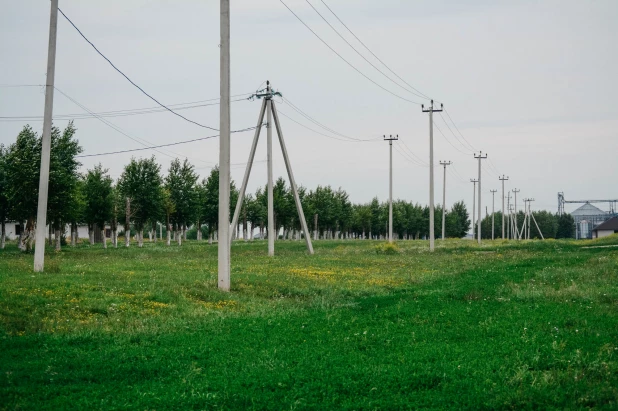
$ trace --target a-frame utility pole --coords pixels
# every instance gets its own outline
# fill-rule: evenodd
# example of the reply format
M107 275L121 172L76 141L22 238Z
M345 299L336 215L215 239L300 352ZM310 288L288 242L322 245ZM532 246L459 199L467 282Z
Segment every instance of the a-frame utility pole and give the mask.
M479 181L475 179L470 179L471 182L473 182L473 195L472 216L472 237L474 240L476 227L475 224L475 211L476 191L476 183Z
M265 112L268 111L268 124L267 134L271 135L272 124L270 124L272 114L272 122L275 125L285 164L289 179L290 186L293 193L294 199L305 240L309 254L314 254L310 235L302 207L288 154L273 97L277 95L281 96L280 92L273 92L267 80L267 88L258 92L252 97L260 98L264 98L258 120L257 126L248 160L246 169L232 221L231 227L236 227L240 214L245 195L246 188L255 156L256 149ZM275 232L274 221L273 199L271 195L268 196L269 220L269 230L268 234L269 246L269 255L274 255L274 239L277 234ZM269 161L272 161L271 144L268 144L269 155L268 155ZM269 169L269 184L272 184L272 171Z
M45 240L46 228L50 161L52 120L55 73L56 47L58 7L58 0L52 0L51 3L47 71L44 110L44 116L40 170L35 241L34 272L42 272L44 269L45 247Z
M229 215L230 195L230 137L231 133L230 124L230 10L230 0L220 0L220 127L219 180L218 240L218 288L224 291L230 291L230 282L231 260Z
M444 170L443 181L443 195L442 216L442 237L441 235L442 240L445 240L445 223L446 205L445 201L446 195L445 197L446 189L446 166L450 165L453 163L450 161L446 162L440 161L439 164L443 166Z
M429 178L430 191L429 208L430 214L429 218L430 230L430 251L434 251L435 247L434 216L434 173L433 150L433 113L443 111L443 103L440 109L434 109L433 100L431 100L431 105L428 109L424 109L424 105L422 105L422 112L429 112L430 144L430 150L429 155L430 159L429 163L430 179Z
M388 139L384 134L384 140L389 142L389 211L388 234L388 239L389 243L393 243L393 216L392 197L393 185L392 152L392 141L399 139L397 134L394 138L391 134Z
M506 181L510 178L503 175L502 177L499 177L499 179L502 183L502 234L502 239L505 239L505 217L506 219L505 210L505 205L504 200L505 202L504 185L504 181Z
M479 152L479 155L474 155L475 158L478 159L478 223L477 221L478 227L477 233L478 239L478 244L481 245L481 224L482 220L481 209L481 196L482 192L481 187L481 160L488 158L486 153L483 157L482 152Z
M489 191L492 193L492 240L496 239L495 238L494 234L495 218L495 193L498 191L494 189Z

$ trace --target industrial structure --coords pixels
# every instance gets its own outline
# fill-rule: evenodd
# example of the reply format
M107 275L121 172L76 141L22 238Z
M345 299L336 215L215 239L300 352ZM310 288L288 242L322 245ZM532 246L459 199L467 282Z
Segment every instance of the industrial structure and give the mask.
M558 214L561 215L565 213L565 203L584 204L571 213L574 220L576 230L575 239L589 239L593 238L593 230L598 226L613 217L618 216L617 211L618 199L598 200L565 200L564 193L559 191L558 196ZM609 207L609 212L600 209L591 203L608 203Z

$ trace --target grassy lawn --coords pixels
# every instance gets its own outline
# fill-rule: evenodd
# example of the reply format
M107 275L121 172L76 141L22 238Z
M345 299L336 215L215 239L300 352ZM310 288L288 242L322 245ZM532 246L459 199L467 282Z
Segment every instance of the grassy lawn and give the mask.
M190 241L181 247L147 243L144 248L103 249L84 245L49 256L46 274L32 273L33 256L20 254L13 243L0 253L0 409L138 409L145 410L182 409L316 409L547 409L618 409L618 247L583 248L587 246L618 244L617 236L593 242L556 241L511 243L489 242L478 248L472 241L437 241L438 249L430 255L425 241L398 242L399 251L390 254L382 243L367 241L325 241L314 243L316 255L307 256L302 242L277 242L275 258L266 257L266 242L233 244L232 293L221 293L216 288L216 246Z

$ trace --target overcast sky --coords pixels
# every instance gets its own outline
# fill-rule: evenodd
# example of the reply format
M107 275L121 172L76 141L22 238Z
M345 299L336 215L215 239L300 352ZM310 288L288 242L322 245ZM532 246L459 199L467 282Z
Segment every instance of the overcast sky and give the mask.
M500 189L498 174L511 177L506 189L519 188L518 200L534 197L533 208L557 211L557 191L563 191L567 200L618 198L618 105L615 100L618 93L618 2L611 0L507 1L461 0L404 1L324 0L339 17L384 63L412 86L444 105L460 132L474 149L487 152L491 161L483 163L483 204L491 207L490 189ZM297 107L322 124L339 133L364 140L397 133L401 140L394 149L394 197L428 204L429 167L412 162L408 149L426 164L429 156L429 119L420 106L398 98L381 89L346 64L313 35L279 0L231 0L232 94L252 93L267 80ZM146 91L167 105L219 98L219 1L60 0L60 8L106 56ZM278 111L331 137L315 133L282 116L281 123L297 182L313 190L318 184L345 188L354 202L388 198L388 142L348 142L310 122L278 99ZM49 1L22 0L6 2L0 20L0 117L43 115L44 95L42 87L8 87L4 85L45 84L49 22ZM124 79L60 16L58 27L56 87L91 111L100 112L150 107L156 105ZM477 178L478 164L463 138L453 136L438 113L433 119L446 137L434 130L435 161L450 160L455 164L447 175L447 206L460 199L472 206L472 178ZM149 114L107 118L113 125L146 144L163 144L216 134L163 111ZM217 138L163 149L83 159L83 171L101 162L116 179L130 158L155 155L165 173L173 157L188 158L204 178L219 159ZM399 96L427 105L426 101L393 84L346 45L304 0L283 0L318 35L367 77ZM144 147L94 118L76 119L77 136L86 154ZM253 135L251 131L232 136L232 178L240 184ZM246 101L232 103L232 129L255 127L261 101ZM219 106L213 105L178 111L199 123L219 128ZM374 65L399 82L354 39L319 0L309 0ZM266 183L266 145L263 131L248 192ZM10 145L27 121L0 118L0 144ZM54 116L85 112L57 91L54 100ZM274 175L283 177L286 170L278 147L275 143ZM442 167L436 169L436 203L442 199ZM42 121L29 121L35 130L42 130ZM54 124L64 129L68 120L55 119Z

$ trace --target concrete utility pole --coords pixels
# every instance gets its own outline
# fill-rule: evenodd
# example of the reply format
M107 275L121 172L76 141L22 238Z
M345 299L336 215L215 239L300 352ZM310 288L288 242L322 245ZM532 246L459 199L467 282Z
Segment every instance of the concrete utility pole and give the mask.
M502 239L505 239L505 206L504 202L505 198L504 191L504 181L506 181L510 178L503 175L502 177L499 177L499 179L502 183Z
M224 291L230 291L231 252L229 216L230 194L230 125L231 121L230 108L230 0L220 0L220 127L219 180L219 202L218 225L218 288Z
M433 112L443 112L443 103L440 109L434 109L433 104L433 100L431 100L431 105L428 109L424 109L424 105L422 105L422 112L429 112L430 144L430 150L429 154L430 158L429 164L430 172L430 181L429 179L430 191L429 208L430 214L429 218L430 228L430 251L434 251L435 247L434 216L434 177L433 154Z
M49 177L51 142L51 135L53 104L55 72L56 48L57 28L58 6L58 0L51 0L50 23L48 46L48 54L44 116L39 186L37 212L37 219L35 241L34 272L42 272L44 269L45 241L46 227Z
M477 232L478 240L478 244L481 245L481 223L482 219L481 212L481 196L482 192L481 187L481 160L488 158L486 153L484 157L481 152L479 152L479 155L474 155L475 158L478 159L478 223L477 221L478 227Z
M524 199L525 207L525 214L527 219L525 226L525 238L529 240L531 236L531 221L532 217L531 212L531 202L536 200L530 198L526 198L528 199Z
M494 234L495 212L495 193L498 191L494 189L489 191L492 193L492 240L496 239L495 238Z
M392 140L398 140L398 134L394 138L391 134L388 139L384 134L384 140L389 142L389 203L389 212L388 235L388 239L389 243L393 243L393 219L392 196L393 181L392 176L393 175L392 168Z
M473 182L473 197L472 216L472 237L474 240L475 234L475 227L476 229L475 222L475 211L476 191L476 183L479 181L475 179L470 179L471 182Z
M445 202L446 182L446 166L450 165L453 163L450 161L446 162L440 161L439 164L443 166L444 170L443 181L443 197L442 218L442 240L445 240L445 222L446 206Z
M267 191L267 208L268 230L268 256L274 256L274 244L276 233L275 234L274 213L274 204L273 181L272 158L272 99L266 99L267 107L266 106L267 113ZM267 86L267 93L271 92L269 83Z
M512 238L511 233L511 211L510 196L511 194L509 190L507 198L507 209L508 217L507 234L507 238L510 239Z
M516 189L511 190L514 192L514 221L515 229L517 232L517 208L517 193L521 191L522 190ZM516 231L515 239L519 239L519 234L518 236Z

